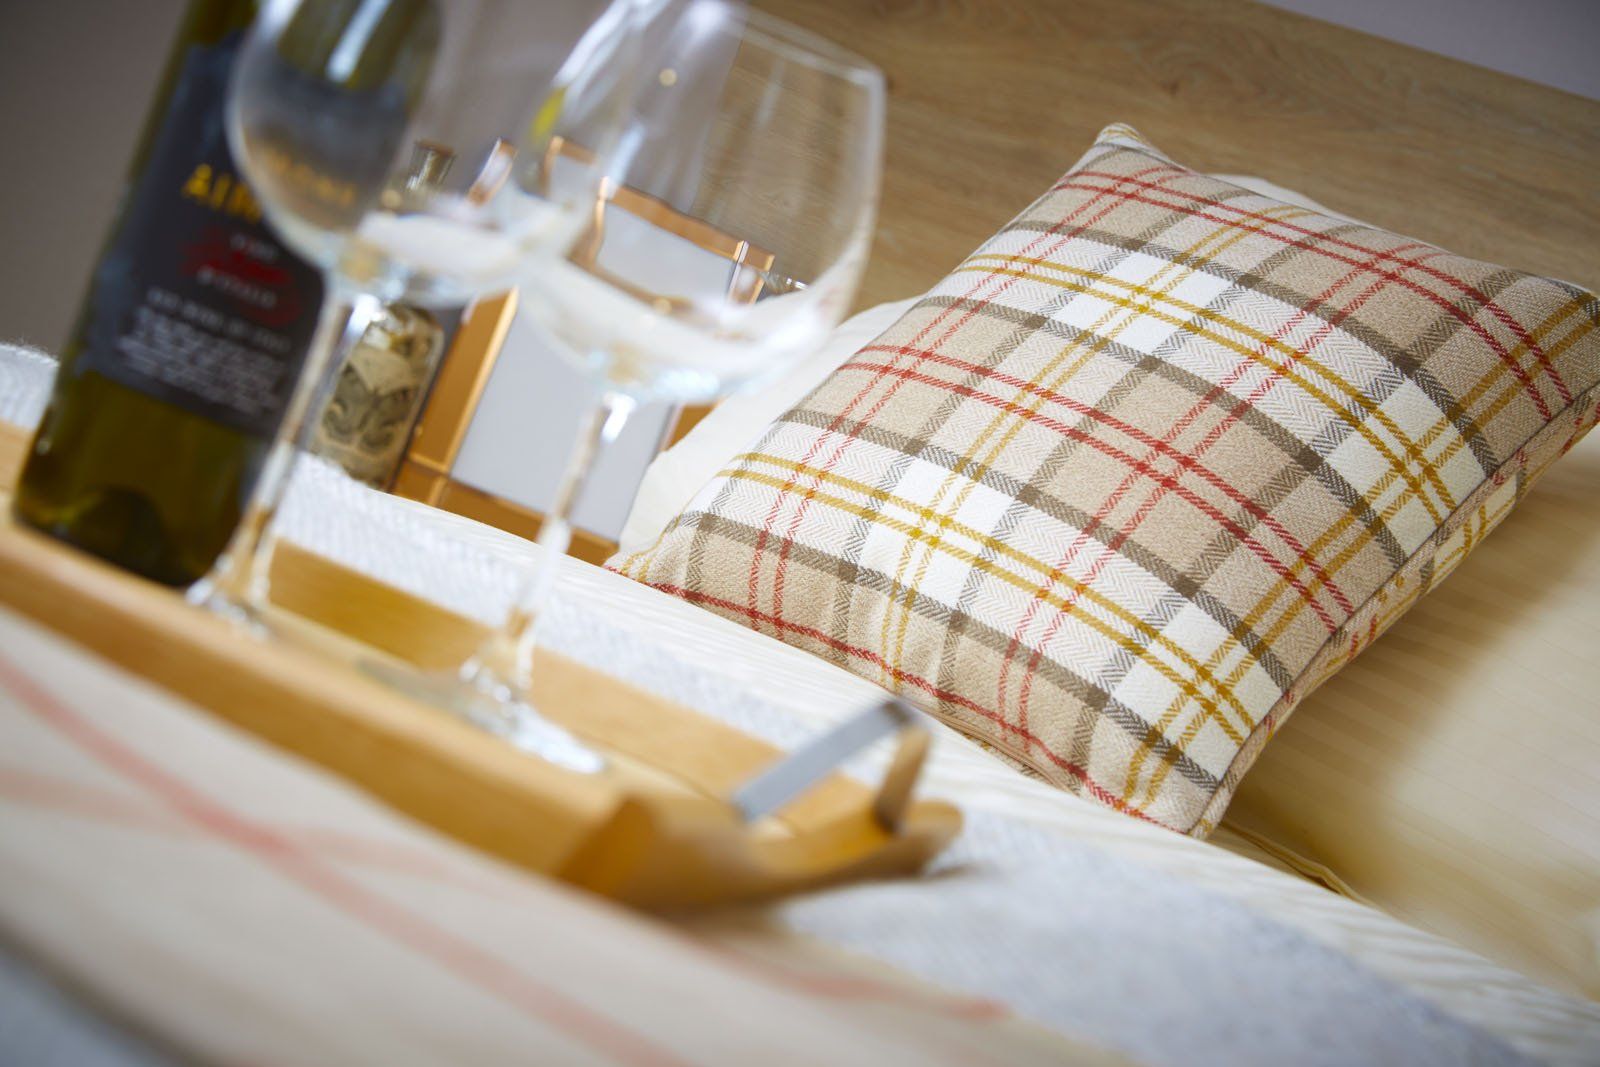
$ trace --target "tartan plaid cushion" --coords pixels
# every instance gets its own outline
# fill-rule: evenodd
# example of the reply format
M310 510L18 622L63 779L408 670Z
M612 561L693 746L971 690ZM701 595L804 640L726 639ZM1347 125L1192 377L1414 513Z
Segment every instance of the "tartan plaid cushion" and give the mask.
M1062 179L784 417L705 488L649 549L611 562L624 573L811 651L915 699L944 720L1066 789L1182 832L1207 834L1265 741L1304 695L1373 640L1504 517L1534 477L1600 419L1600 299L1573 286L1457 257L1423 243L1262 197L1174 164L1127 128L1113 125Z

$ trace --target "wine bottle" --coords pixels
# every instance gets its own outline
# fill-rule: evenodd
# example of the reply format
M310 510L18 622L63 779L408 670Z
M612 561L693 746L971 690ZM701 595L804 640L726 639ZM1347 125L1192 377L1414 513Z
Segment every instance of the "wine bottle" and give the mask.
M30 449L13 502L19 520L162 583L186 586L208 571L237 524L287 403L315 325L323 290L320 272L291 253L263 223L260 207L234 165L225 136L223 111L233 57L255 11L256 0L192 0L131 166L123 200L62 359L51 400Z

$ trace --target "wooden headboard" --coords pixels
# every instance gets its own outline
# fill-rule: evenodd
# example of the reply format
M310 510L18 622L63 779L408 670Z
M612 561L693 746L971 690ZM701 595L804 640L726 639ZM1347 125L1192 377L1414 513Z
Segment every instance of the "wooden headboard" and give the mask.
M878 234L859 304L865 306L922 292L1057 178L1111 121L1127 121L1181 163L1209 172L1253 174L1304 193L1332 208L1467 255L1600 288L1600 103L1245 0L754 0L755 5L859 51L887 71L890 101L886 171Z

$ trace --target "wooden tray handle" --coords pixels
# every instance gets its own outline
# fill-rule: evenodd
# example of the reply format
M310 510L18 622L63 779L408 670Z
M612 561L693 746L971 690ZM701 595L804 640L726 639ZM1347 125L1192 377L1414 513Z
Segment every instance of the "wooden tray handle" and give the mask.
M862 878L902 875L923 866L960 830L960 812L938 801L909 802L931 742L920 713L903 701L893 697L837 725L776 760L733 792L725 803L657 798L625 801L602 831L595 833L558 873L561 878L620 900L655 909L692 907L773 896ZM897 752L870 803L859 803L810 825L801 833L763 834L761 822L830 778L844 760L872 743L898 734Z
M901 828L911 795L929 747L928 732L920 720L920 713L900 698L889 698L838 724L785 755L735 791L730 802L747 822L772 814L842 766L847 759L878 740L898 733L901 739L894 758L874 798L870 811L885 830L896 833Z

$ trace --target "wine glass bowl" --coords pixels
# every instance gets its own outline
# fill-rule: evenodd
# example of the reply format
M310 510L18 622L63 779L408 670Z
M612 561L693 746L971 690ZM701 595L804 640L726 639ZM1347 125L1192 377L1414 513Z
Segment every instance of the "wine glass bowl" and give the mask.
M583 114L602 144L610 137L608 117L633 84L623 53L630 45L632 4L579 0L558 4L495 0L276 0L266 5L236 64L228 108L230 143L268 216L288 243L347 287L386 301L402 300L426 306L459 306L480 295L515 284L527 257L564 248L581 230L594 185L538 183L552 108Z
M565 122L555 155L585 158L602 179L585 230L566 255L529 263L523 286L524 313L538 320L603 388L641 400L706 403L774 374L816 349L848 308L865 261L876 205L882 151L883 89L881 74L867 62L788 23L720 0L692 0L662 38L647 44L643 84L606 153L585 150L592 138L582 122Z

